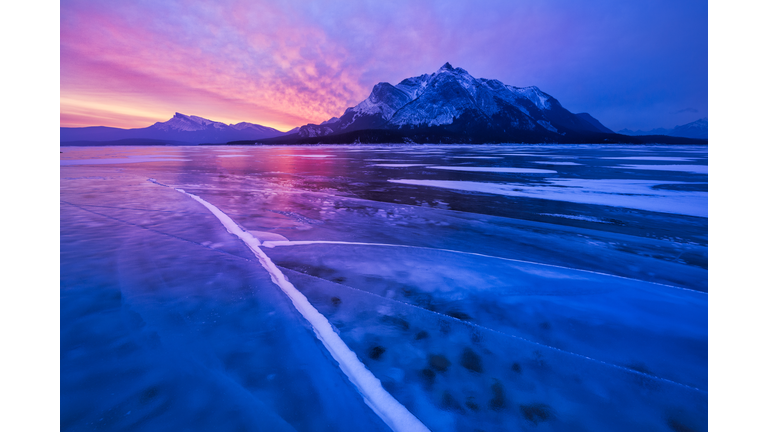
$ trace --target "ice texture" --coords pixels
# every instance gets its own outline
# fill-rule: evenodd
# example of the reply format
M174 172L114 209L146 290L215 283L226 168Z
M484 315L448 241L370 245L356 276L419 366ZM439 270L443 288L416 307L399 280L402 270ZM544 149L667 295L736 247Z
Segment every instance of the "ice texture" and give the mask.
M426 427L404 407L382 388L380 381L360 362L355 353L350 350L334 331L330 324L286 278L267 255L260 250L260 241L249 232L242 229L228 216L219 209L197 196L180 189L175 189L200 203L215 215L228 231L242 240L269 273L273 281L291 300L295 308L311 325L315 333L329 352L338 363L343 371L365 398L366 402L380 418L396 432L417 431L427 431Z
M62 159L96 162L61 166L60 187L61 212L60 355L61 430L373 431L425 429L434 431L581 430L601 431L706 430L708 413L707 177L693 172L619 169L611 158L641 157L707 159L706 146L539 145L423 146L349 146L291 146L62 148ZM485 160L480 168L535 169L548 159L576 158L580 164L538 174L431 169L444 166L470 168L483 156L506 156ZM140 161L113 165L109 159Z

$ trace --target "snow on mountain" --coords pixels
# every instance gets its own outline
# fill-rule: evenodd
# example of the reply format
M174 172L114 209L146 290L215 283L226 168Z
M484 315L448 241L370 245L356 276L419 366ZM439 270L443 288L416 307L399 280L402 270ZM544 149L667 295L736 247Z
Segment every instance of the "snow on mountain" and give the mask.
M509 90L519 98L522 98L530 101L540 109L543 110L547 110L551 109L550 99L554 99L547 94L542 92L539 88L534 86L524 87L506 86Z
M332 117L332 118L321 123L321 125L330 124L335 123L339 121L339 118L337 117Z
M695 138L708 138L708 118L702 118L690 123L678 126L673 129L670 134L672 136Z
M264 134L272 134L276 132L281 133L273 128L264 126L257 124L245 122L241 122L236 124L231 124L228 126L236 130Z
M406 79L395 85L384 82L375 85L369 97L355 106L348 108L338 120L302 126L299 130L299 137L315 137L366 129L403 129L445 127L512 133L516 130L542 134L563 134L569 131L596 133L601 132L607 133L611 132L588 114L578 116L563 108L557 100L536 87L518 87L506 85L500 81L474 77L462 68L455 68L447 62L436 72Z
M161 131L195 131L206 130L211 128L220 129L227 128L226 124L220 122L216 122L197 116L188 116L177 112L172 119L165 122L158 122L151 126L151 127Z

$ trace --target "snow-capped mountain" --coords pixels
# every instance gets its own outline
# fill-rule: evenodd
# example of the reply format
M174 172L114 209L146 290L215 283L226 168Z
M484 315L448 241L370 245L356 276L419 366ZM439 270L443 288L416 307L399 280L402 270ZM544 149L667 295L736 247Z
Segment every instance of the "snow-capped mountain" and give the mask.
M239 140L253 140L277 137L285 134L272 128L256 124L244 122L229 125L196 116L189 116L180 113L176 113L170 120L163 122L158 122L146 128L130 129L125 129L106 127L60 128L60 140L64 145L74 143L78 145L86 145L90 142L99 143L118 141L128 144L134 143L155 144L182 144L223 143Z
M302 138L341 134L358 130L377 129L395 130L402 134L411 131L443 131L458 135L485 137L490 135L509 138L530 137L544 141L561 141L566 134L591 133L614 133L587 113L574 114L564 108L555 98L535 87L518 87L507 85L498 80L475 78L462 68L454 68L448 62L436 72L406 79L395 85L384 82L375 85L369 97L354 107L348 108L338 120L332 119L319 125L309 124L299 128L298 136Z
M619 133L632 136L653 135L666 135L671 136L704 139L708 138L708 118L702 118L690 123L676 126L671 129L658 128L646 131L623 129L617 132Z
M165 122L158 122L149 127L159 131L198 131L212 129L224 129L228 127L226 124L209 120L198 116L187 116L177 112L172 119Z

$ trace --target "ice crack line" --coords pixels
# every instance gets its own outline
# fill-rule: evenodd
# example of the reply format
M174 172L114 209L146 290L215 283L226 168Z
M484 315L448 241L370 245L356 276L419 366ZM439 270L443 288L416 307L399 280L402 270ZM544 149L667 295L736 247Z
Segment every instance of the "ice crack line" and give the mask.
M500 257L477 253L445 249L396 244L355 242L339 241L308 240L304 241L264 241L263 246L269 248L284 246L292 246L322 244L355 245L360 246L377 246L407 248L428 250L446 252L458 254L471 255L508 261L564 269L572 271L582 272L617 278L646 283L707 295L707 292L656 282L640 280L628 277L599 272L591 270L573 268L552 264L541 263L517 259Z
M337 362L344 373L357 388L370 408L395 432L417 431L430 431L417 418L384 389L380 382L366 367L333 329L329 321L313 307L303 294L297 290L264 252L258 247L262 245L258 239L243 229L217 207L197 196L175 188L179 192L183 193L197 201L213 213L230 233L235 235L245 243L269 273L273 282L288 296L297 310L311 325L316 335ZM150 179L154 183L165 186L157 182Z
M171 234L160 231L144 226L120 219L116 218L112 216L90 210L80 205L71 203L66 201L60 200L61 203L67 204L83 211L87 212L110 219L131 226L169 237L196 245L218 253L230 256L241 260L252 261L251 259L213 248L200 243Z
M398 300L389 298L358 288L334 282L329 282L343 287L349 290L353 290L364 295L376 297L384 301L397 303L408 308L419 309L422 313L437 315L444 319L451 320L459 324L479 329L505 337L511 338L542 347L568 355L595 362L630 373L665 382L702 393L708 392L693 386L626 367L594 358L581 354L569 351L550 345L528 339L474 323L466 321L435 311L427 309L423 307ZM305 276L327 282L328 280L315 276L301 273ZM296 271L286 267L277 266L292 271ZM261 244L266 246L267 241Z

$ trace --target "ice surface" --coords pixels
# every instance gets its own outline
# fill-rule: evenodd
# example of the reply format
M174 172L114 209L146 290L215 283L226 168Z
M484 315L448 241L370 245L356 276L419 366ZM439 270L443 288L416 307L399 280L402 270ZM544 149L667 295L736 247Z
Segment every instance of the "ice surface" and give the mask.
M458 171L479 172L506 173L542 174L547 174L556 173L557 171L541 169L531 168L505 167L485 167L463 166L429 166L426 168L434 169Z
M706 392L658 378L641 363L618 367L502 333L474 322L475 318L460 314L466 309L451 310L452 316L427 309L429 299L417 286L409 285L411 301L421 300L425 306L399 301L403 294L392 298L352 287L357 281L339 284L286 269L286 273L327 316L351 348L366 354L363 360L395 397L402 401L433 430L458 431L480 428L484 430L530 430L536 427L554 430L665 430L672 414L655 408L666 405L687 428L696 429L706 425L706 419L695 414L706 410ZM534 321L530 322L533 331L555 335L562 324L556 321ZM491 309L503 313L506 303ZM472 302L465 300L454 302L457 306ZM557 297L541 297L556 301ZM597 318L593 325L601 326Z
M383 431L398 427L365 386L377 386L430 431L517 430L594 431L707 430L707 188L706 177L690 172L616 169L611 159L631 156L681 158L696 150L706 160L706 147L676 146L555 145L381 146L295 146L62 148L62 160L108 161L101 164L60 166L61 217L60 353L62 430L168 430ZM489 160L480 168L535 169L547 158L578 158L579 164L537 176L424 168L448 165L443 161L503 154L535 156ZM148 160L129 164L110 164L108 159ZM401 165L395 169L378 169L373 163ZM165 158L186 160L155 163Z
M403 164L397 163L385 164L379 163L381 164L375 164L372 166L385 167L409 167L420 166L424 166L427 164Z

